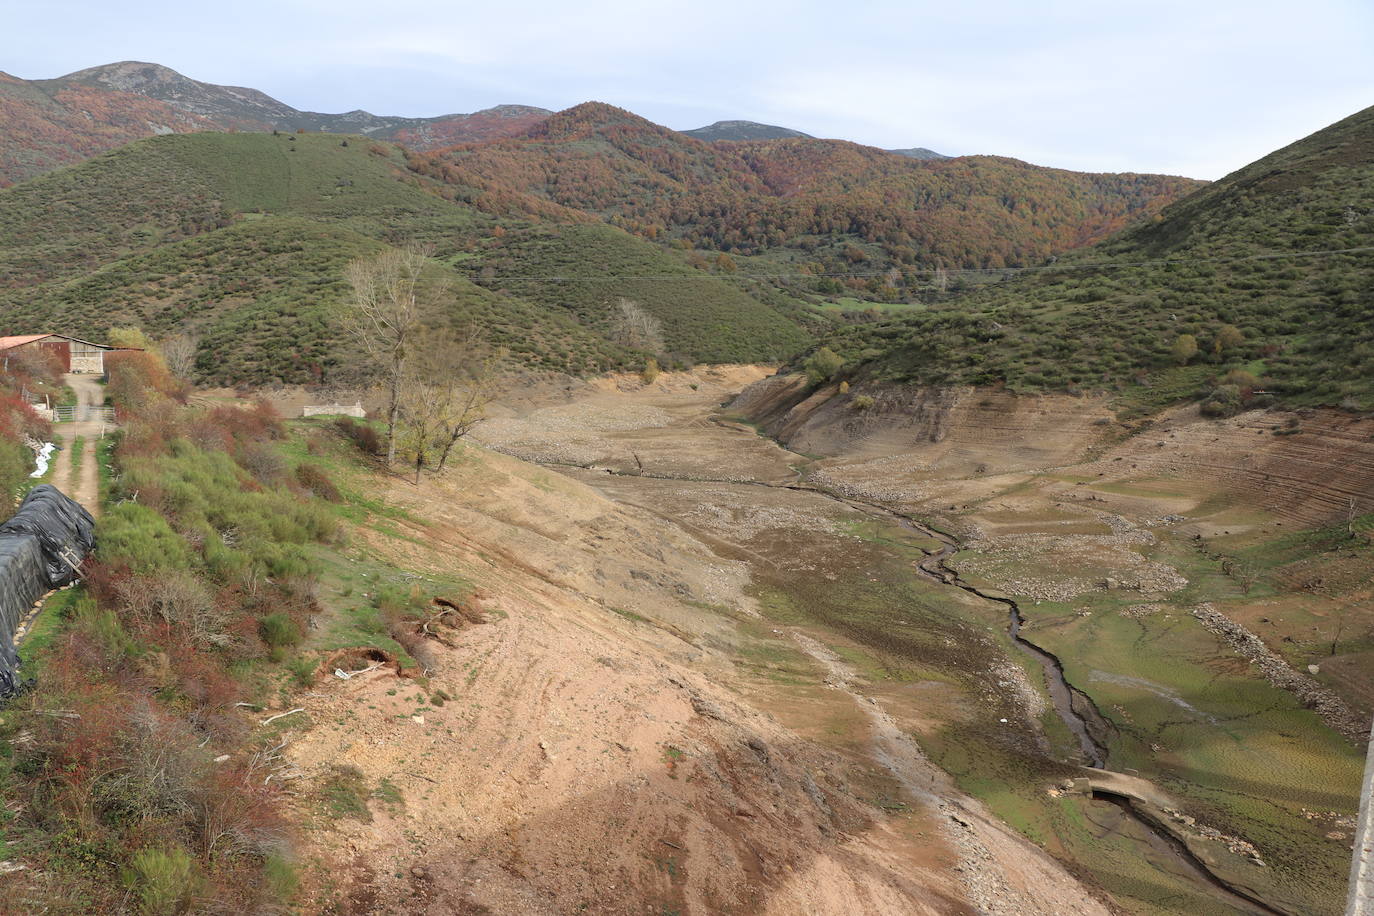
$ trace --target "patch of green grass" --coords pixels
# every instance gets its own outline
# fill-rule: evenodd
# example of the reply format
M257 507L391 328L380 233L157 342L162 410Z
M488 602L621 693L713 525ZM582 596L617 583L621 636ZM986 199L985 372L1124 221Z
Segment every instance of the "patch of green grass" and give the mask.
M371 824L373 816L368 804L370 794L362 772L355 767L347 765L334 765L329 773L320 783L317 790L320 801L326 813L333 819L349 819Z
M613 606L608 606L608 609L613 613L627 620L638 623L650 623L649 618L629 610Z
M70 446L71 455L66 484L73 492L77 487L80 480L80 474L85 455L86 438L78 434L73 440Z

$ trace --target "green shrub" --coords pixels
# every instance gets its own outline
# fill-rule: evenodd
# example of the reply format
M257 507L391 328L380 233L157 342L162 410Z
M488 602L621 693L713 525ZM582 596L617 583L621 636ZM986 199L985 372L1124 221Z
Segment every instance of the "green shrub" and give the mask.
M146 848L134 854L126 878L139 900L139 912L148 916L177 913L188 905L196 889L197 881L195 865L189 853L179 846L163 848Z
M1178 365L1185 365L1198 354L1198 344L1195 336L1191 334L1181 334L1175 340L1171 349L1171 356Z
M281 648L295 645L300 642L302 635L300 629L295 620L285 613L277 612L263 617L259 622L259 633L264 643L273 648Z
M851 408L862 411L870 409L874 404L874 400L871 396L865 395L858 395L851 400Z
M294 867L290 862L279 856L274 855L267 857L264 863L264 876L267 884L276 902L285 902L294 896L299 886L299 880Z
M310 686L314 681L314 677L318 664L314 656L302 655L290 660L286 665L298 686L305 687Z
M109 660L139 654L138 642L126 631L118 615L109 608L101 607L88 597L82 597L71 612L73 631L80 633L102 648Z
M324 780L321 790L322 799L327 810L334 818L350 818L369 824L373 818L367 803L369 794L362 772L355 767L346 765L336 765L329 776Z
M1228 417L1234 415L1242 410L1242 400L1240 390L1236 385L1222 385L1217 387L1207 399L1201 404L1201 411L1203 415L1211 417Z
M844 359L828 347L822 347L806 359L804 366L809 381L814 385L818 385L832 378L844 364Z
M176 533L158 512L146 505L130 502L121 502L114 506L101 517L97 533L101 559L108 564L125 564L135 574L144 574L187 568L191 565L191 556L185 540Z
M1240 389L1252 389L1256 387L1260 384L1259 379L1251 373L1245 370L1239 369L1234 369L1227 372L1222 379L1222 384L1236 387Z

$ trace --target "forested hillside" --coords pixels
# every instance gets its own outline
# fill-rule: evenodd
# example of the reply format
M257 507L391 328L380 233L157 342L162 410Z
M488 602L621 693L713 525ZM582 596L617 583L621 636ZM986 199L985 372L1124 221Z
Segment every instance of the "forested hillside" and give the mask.
M1374 327L1369 320L1374 303L1374 108L1369 108L1270 155L1171 206L1152 220L1048 266L946 307L841 331L828 343L857 375L939 384L1005 385L1014 389L1114 387L1145 403L1201 395L1219 415L1276 395L1295 402L1374 406Z
M902 271L915 267L996 267L1031 263L1096 240L1199 187L1199 182L1164 176L1127 174L1095 175L1045 168L994 156L922 161L851 143L800 138L717 144L701 142L604 103L587 103L552 116L522 136L409 157L415 171L458 188L461 198L490 214L540 214L570 220L589 214L647 239L738 256L767 255L818 275L895 272L882 285L902 286Z
M197 131L212 127L203 118L176 109L160 101L133 94L77 87L56 89L46 92L29 82L0 72L0 153L0 188L156 133Z

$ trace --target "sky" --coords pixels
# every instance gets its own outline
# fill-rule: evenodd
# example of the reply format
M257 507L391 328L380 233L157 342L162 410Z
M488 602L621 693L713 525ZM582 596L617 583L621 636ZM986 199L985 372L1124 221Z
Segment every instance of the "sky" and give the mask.
M725 119L748 119L887 148L924 146L949 155L997 154L1075 170L1156 172L1214 179L1374 102L1374 0L1150 0L906 0L792 0L621 0L389 3L372 0L236 0L234 4L156 0L0 0L5 27L0 39L0 70L27 79L48 78L119 59L157 62L201 81L253 87L301 110L431 116L515 102L558 110L590 99L615 104L677 130Z

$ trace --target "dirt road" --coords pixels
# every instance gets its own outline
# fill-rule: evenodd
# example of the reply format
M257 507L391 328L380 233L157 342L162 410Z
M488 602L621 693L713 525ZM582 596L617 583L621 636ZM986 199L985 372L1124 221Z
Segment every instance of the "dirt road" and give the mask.
M99 515L99 482L96 449L98 441L111 430L111 424L102 420L78 419L77 421L58 424L57 430L64 438L63 448L56 453L51 482L94 515ZM67 374L64 380L77 393L77 416L81 416L83 407L98 407L104 403L105 393L96 376L90 375Z

